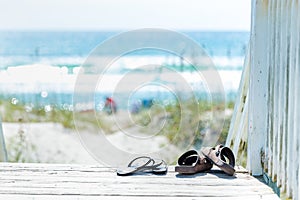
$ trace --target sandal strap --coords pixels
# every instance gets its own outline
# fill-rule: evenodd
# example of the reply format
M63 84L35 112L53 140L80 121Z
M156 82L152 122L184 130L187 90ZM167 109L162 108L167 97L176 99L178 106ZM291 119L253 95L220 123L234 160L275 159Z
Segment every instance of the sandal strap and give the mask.
M154 159L148 156L139 156L141 157L137 157L130 161L130 162L127 167L128 168L122 168L117 170L117 175L122 176L130 175L134 173L141 172L146 172L146 173L150 172L154 174L163 174L167 173L168 167L167 163L163 160L159 159ZM142 160L143 161L141 165L139 161L140 160ZM144 162L143 160L144 158Z
M220 153L220 157L225 163L226 161L225 157L226 159L227 157L229 161L229 165L231 165L233 167L235 167L235 157L231 149L227 147L222 147L222 149L221 147L219 151Z
M194 165L198 163L199 161L199 155L197 151L195 150L190 150L186 152L179 157L178 161L178 165Z
M138 167L137 168L138 171L154 171L159 170L166 169L168 165L167 164L164 160L160 159L153 158L146 156L141 156L132 160L128 165L128 167L132 167L132 164L136 161L140 159L149 159L145 164Z
M128 165L128 167L133 167L133 164L135 162L138 160L144 159L148 159L147 162L146 162L143 164L139 166L135 166L134 167L138 168L136 169L139 170L148 166L152 166L154 164L154 160L150 157L146 156L141 156L139 157L138 157L132 160Z
M223 144L221 144L217 145L214 149L216 150L216 156L220 158L222 161L226 162L226 157L229 161L229 166L230 164L233 168L235 165L235 157L231 149L222 145Z

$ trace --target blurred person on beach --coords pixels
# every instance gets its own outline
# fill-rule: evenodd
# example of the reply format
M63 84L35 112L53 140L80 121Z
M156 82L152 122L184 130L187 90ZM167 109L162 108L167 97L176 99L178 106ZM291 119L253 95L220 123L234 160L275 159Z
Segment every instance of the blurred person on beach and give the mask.
M105 103L104 108L107 113L107 114L111 115L110 114L118 112L117 111L117 106L113 98L111 97L106 97L106 99Z

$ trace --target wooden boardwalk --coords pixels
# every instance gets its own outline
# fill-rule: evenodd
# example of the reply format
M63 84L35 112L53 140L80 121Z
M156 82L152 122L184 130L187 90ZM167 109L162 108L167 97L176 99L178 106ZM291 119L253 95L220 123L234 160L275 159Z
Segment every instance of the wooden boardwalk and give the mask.
M227 199L268 199L272 200L279 199L268 186L251 176L242 168L238 167L236 175L232 177L225 174L217 170L213 170L208 173L199 173L195 175L179 175L174 172L174 166L170 166L167 175L138 175L123 177L117 176L114 170L110 168L93 165L41 164L0 163L0 199L84 199L165 199Z

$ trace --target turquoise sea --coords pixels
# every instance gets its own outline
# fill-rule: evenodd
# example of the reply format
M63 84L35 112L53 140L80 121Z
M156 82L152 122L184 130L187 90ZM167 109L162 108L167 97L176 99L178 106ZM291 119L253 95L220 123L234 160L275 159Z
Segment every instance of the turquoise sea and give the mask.
M95 47L105 40L118 34L121 32L111 32L106 32L0 32L0 69L4 69L10 66L24 65L38 63L50 64L56 66L65 66L70 67L79 66ZM218 58L228 57L231 58L244 57L245 53L245 49L248 43L249 37L249 32L202 32L191 31L187 32L182 32L197 42L202 47L203 47L210 56Z
M82 32L79 31L67 32L54 31L50 32L44 31L40 32L36 31L32 32L24 31L13 32L9 31L2 31L0 34L0 90L1 98L18 100L16 102L41 106L50 105L56 105L63 108L70 107L67 105L72 105L73 84L76 77L76 72L88 56L92 50L104 41L120 33L116 31L104 31ZM220 72L223 77L227 100L234 100L236 93L246 51L249 39L249 32L217 32L183 31L182 33L194 40L201 46L212 59L215 65ZM163 57L147 51L135 55L132 59L128 58L126 62L120 63L120 67L128 68L140 59L144 61L148 59L162 59L164 63L168 63L171 65L178 65L178 60L167 57ZM103 104L104 97L111 94L111 91L101 91L95 97L96 100ZM151 93L153 99L158 92L149 92L139 94L136 98L144 98ZM173 96L164 92L160 92L160 98L166 99ZM122 70L118 70L116 75L122 76ZM127 41L129 46L131 41ZM59 73L59 77L55 76Z

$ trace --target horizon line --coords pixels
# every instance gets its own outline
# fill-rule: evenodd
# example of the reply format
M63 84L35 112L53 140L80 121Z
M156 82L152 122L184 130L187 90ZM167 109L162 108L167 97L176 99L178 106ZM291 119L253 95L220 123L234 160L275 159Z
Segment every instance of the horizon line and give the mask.
M81 28L75 29L39 29L35 28L31 29L20 29L16 28L12 29L1 29L0 27L0 32L124 32L141 29L145 29L144 28L126 29L79 29ZM250 30L242 29L177 29L157 28L152 28L155 29L164 29L173 31L188 32L250 32Z

